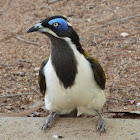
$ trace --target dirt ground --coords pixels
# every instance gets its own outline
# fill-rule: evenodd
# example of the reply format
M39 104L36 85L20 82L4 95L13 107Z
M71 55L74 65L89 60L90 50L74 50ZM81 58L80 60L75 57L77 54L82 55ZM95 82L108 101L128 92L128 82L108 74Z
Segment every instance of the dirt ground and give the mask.
M47 17L54 15L61 15L66 16L74 28L78 33L81 39L81 43L84 49L92 56L98 59L105 71L107 80L105 92L108 99L106 104L103 109L104 112L111 110L116 111L140 111L140 107L135 104L140 102L140 49L139 50L140 44L140 0L127 0L123 1L119 0L86 0L88 1L80 0L37 0L1 0L0 3L0 76L0 113L8 113L19 112L30 109L31 107L36 105L40 100L43 100L43 96L39 93L38 78L38 71L41 63L49 54L51 50L49 38L38 33L27 34L26 32L29 28ZM30 116L44 116L45 112L44 108L42 108ZM6 95L21 94L28 93L30 95L26 95L11 97L3 97ZM107 117L111 117L108 113L103 115ZM129 33L122 37L121 33Z

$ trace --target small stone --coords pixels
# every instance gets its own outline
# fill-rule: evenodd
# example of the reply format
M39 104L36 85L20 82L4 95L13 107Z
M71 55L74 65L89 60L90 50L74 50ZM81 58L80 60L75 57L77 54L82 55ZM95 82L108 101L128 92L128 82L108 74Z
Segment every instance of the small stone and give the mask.
M125 110L129 109L125 106L124 105L124 110Z
M25 76L25 72L23 72L19 74L21 75L19 76L23 76L21 77Z
M15 76L19 76L21 74L18 72L12 74Z
M125 37L129 35L128 33L124 32L123 33L122 31L121 36Z
M90 9L92 9L96 7L96 4L88 4L86 7Z
M89 22L92 20L90 18L86 20Z
M35 66L34 71L39 71L40 67L36 67Z
M38 73L34 74L37 76L40 74Z
M137 105L135 106L140 106L140 102L135 104Z
M116 10L120 9L120 7L115 7Z
M122 73L120 71L119 76L120 74L120 78L122 78Z
M6 109L10 110L12 107L13 106L5 106Z
M25 72L16 72L12 74L15 76L21 76L21 77L25 76Z
M130 100L131 105L133 105L135 102L135 100Z
M41 107L41 110L42 108L45 112L47 110L45 106Z
M40 115L40 113L39 112L35 112L33 113L35 117L39 117Z
M64 138L62 136L54 135L51 137L55 139L62 138Z
M3 106L7 103L1 103L0 107L1 106Z
M26 105L21 105L20 108L22 109L26 109L27 108Z
M134 37L131 41L132 44L136 43L136 39Z
M10 52L10 54L15 54L15 50L13 49L11 49Z
M130 133L130 135L135 135L137 133Z
M24 88L24 90L27 90L27 88Z
M27 99L31 102L33 101L33 98L31 97Z
M23 64L24 63L21 62L17 63L19 68L23 68Z
M20 59L20 62L26 62L26 60L24 59Z
M34 117L34 114L30 114L27 116L31 117Z

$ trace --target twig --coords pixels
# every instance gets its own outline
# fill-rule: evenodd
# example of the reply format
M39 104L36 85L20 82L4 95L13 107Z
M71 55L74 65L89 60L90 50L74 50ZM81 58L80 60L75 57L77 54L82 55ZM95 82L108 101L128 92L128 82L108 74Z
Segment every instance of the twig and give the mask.
M124 40L131 36L133 36L139 34L140 34L140 32L136 32L138 33L129 34L125 39L123 38L118 38L120 37L116 38L118 37L114 38L104 38L98 41L97 43L99 44L104 41L109 40L119 41Z
M107 97L108 100L115 100L123 102L128 102L130 100L125 100L127 101L116 98L111 97Z
M39 45L39 43L30 41L25 40L19 36L17 35L14 36L19 40L29 44Z
M47 4L48 5L40 6L40 9L46 8L50 9L52 16L54 15L51 4L50 6Z
M140 15L140 14L132 16L124 18L123 18L113 21L107 23L100 26L95 27L93 27L97 29L98 28L104 27L111 24L122 21L131 19L137 17L139 17Z
M25 95L32 95L34 93L20 93L22 94L18 94L6 95L0 96L0 98L9 98L18 96Z
M107 9L115 13L120 17L122 16L116 12L117 11L107 7Z
M67 17L67 19L76 21L81 22L83 22L83 20L76 19L71 17Z
M31 63L31 62L24 59L20 59L19 61L21 62L30 63Z
M49 3L50 4L60 1L58 0L51 0L47 2Z
M93 37L95 44L96 45L98 50L99 50L99 47L97 43L95 38L95 34L94 33Z
M140 115L140 111L116 111L108 110L110 111L106 111L102 113L117 113L115 114L120 113L133 114L135 114ZM132 115L132 117L133 117L133 116Z
M43 6L38 7L41 9L44 8L49 8L48 4L47 4Z
M135 29L140 29L140 27L136 27L133 25L130 26Z
M33 89L36 93L40 94L40 93L36 88L32 88L32 91Z
M5 113L0 113L0 116L5 117L24 117L29 115L41 108L43 106L44 106L43 102L42 104L38 105L35 107L31 109L18 113L13 113L9 114Z
M51 6L48 7L50 10L53 17L54 14Z
M33 20L32 20L34 23L38 22L42 21L41 20L37 18L35 14L32 14Z
M9 64L1 63L0 64L2 66L9 66Z

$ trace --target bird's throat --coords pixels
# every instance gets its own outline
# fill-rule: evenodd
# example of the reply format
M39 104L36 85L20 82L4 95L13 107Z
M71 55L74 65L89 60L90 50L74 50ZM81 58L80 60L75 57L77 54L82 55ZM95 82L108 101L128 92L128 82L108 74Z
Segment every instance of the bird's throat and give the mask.
M64 88L70 88L74 83L76 77L77 71L77 62L73 51L71 47L70 46L67 41L63 40L64 39L54 38L56 39L51 39L52 43L51 60L57 75L61 83L63 84Z

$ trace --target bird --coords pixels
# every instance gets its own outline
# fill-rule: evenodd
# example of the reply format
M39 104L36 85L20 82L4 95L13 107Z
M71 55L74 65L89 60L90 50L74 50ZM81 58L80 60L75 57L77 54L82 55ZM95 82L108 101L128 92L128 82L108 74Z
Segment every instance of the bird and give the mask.
M98 114L99 118L97 126L97 130L101 134L106 131L106 123L101 115L100 111L103 107L106 101L106 97L104 92L106 80L105 72L104 71L98 60L90 56L82 47L80 43L80 39L77 33L72 26L66 17L59 15L49 17L45 19L28 29L27 33L35 32L36 31L41 33L45 35L50 39L51 43L51 52L49 56L43 62L40 68L39 73L39 85L41 93L44 95L45 106L49 113L45 122L42 127L43 131L53 126L54 123L58 116L71 114L72 112L76 112L76 115L79 116L83 114L94 115Z

